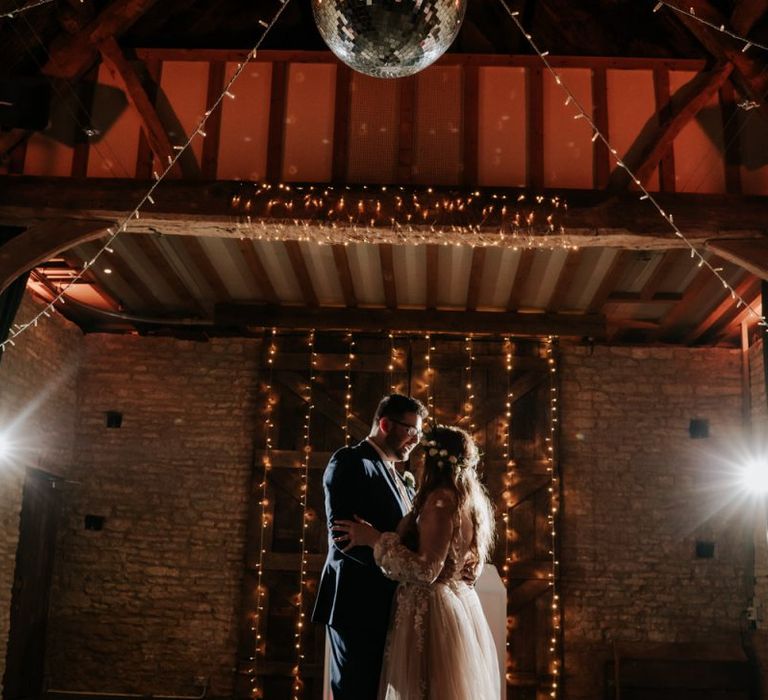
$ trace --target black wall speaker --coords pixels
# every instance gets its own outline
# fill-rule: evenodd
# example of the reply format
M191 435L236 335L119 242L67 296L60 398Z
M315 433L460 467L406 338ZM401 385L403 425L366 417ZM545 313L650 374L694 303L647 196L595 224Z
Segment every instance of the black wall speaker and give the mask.
M19 128L31 130L43 130L47 127L49 119L51 96L51 85L45 78L15 78L13 79L0 79L0 127L7 128Z

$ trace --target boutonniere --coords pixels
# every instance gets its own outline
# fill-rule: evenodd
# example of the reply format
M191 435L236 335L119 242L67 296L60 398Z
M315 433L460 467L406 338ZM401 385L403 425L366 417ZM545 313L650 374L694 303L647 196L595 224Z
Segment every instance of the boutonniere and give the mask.
M402 477L406 485L412 489L416 489L416 483L414 474L407 470L403 472Z

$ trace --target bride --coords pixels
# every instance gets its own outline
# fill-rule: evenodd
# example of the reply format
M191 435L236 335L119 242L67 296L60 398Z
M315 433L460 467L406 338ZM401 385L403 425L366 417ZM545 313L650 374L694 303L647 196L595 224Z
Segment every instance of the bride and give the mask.
M423 438L426 452L423 483L414 501L413 511L401 521L397 532L381 533L361 519L335 521L334 530L343 533L334 540L347 543L345 550L362 544L373 547L375 561L386 576L399 582L386 645L378 700L496 700L500 697L499 676L494 642L473 585L490 553L494 536L493 508L476 471L479 455L471 436L460 428L437 426Z

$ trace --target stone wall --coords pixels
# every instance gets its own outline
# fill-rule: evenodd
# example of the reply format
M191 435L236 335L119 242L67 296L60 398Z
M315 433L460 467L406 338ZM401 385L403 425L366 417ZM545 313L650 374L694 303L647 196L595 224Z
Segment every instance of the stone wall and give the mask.
M31 467L62 476L68 475L72 462L76 413L76 394L82 339L80 331L56 314L20 336L4 355L0 364L0 435L14 444L13 452L6 460L0 459L0 682L4 674L9 626L11 593L19 531L19 523L25 467ZM17 314L18 321L26 321L39 312L42 307L26 297Z
M196 679L210 678L212 695L221 696L231 693L236 650L247 499L258 396L256 385L257 342L223 339L202 343L131 336L90 335L85 337L84 364L88 367L81 380L76 464L72 475L82 484L67 501L54 583L49 656L51 686L64 689L165 694L194 694ZM84 529L86 515L104 517L102 531ZM107 428L106 417L109 411L122 413L122 427Z
M604 662L612 656L613 645L694 642L733 644L743 629L751 594L751 526L732 505L733 484L722 478L727 465L722 458L741 437L740 352L724 349L648 348L565 348L562 355L562 425L561 464L564 492L562 532L562 588L565 611L565 686L568 699L602 698ZM694 440L689 434L691 419L707 420L709 437ZM714 543L714 558L696 558L696 541Z

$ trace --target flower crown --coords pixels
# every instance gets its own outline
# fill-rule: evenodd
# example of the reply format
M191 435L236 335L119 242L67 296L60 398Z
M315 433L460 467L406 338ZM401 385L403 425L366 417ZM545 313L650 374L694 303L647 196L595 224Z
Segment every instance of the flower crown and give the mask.
M432 431L424 433L421 443L430 457L439 457L437 464L438 467L444 467L447 463L453 465L454 468L460 470L467 466L466 462L455 455L450 455L447 449L441 446L437 440L432 435Z

